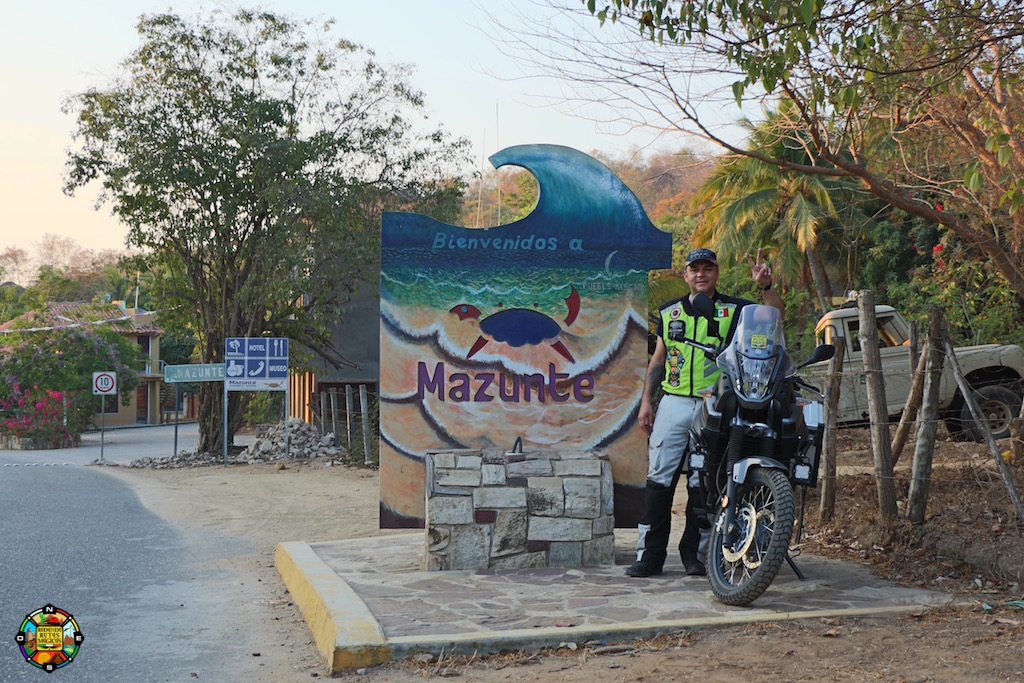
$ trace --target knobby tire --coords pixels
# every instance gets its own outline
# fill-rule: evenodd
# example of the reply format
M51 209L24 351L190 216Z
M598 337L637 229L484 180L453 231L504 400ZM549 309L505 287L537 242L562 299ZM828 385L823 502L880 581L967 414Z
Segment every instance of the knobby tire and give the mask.
M732 564L728 561L723 550L725 512L720 510L712 527L707 563L708 576L713 593L720 602L734 606L745 606L757 599L769 586L777 575L787 554L795 519L795 496L787 476L779 470L758 468L751 471L750 487L741 499L741 505L752 502L758 521L754 539L744 557L758 563L754 570L746 565L743 558Z

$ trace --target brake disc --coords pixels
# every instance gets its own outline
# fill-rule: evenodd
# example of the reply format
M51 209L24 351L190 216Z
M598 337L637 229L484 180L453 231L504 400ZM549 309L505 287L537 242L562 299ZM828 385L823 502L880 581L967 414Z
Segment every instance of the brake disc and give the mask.
M737 511L735 522L740 535L739 539L730 546L723 544L722 549L723 555L728 562L735 563L742 559L753 542L757 524L757 520L753 505L748 502L743 504Z
M774 524L774 515L773 511L766 509L761 509L756 514L756 524L751 538L757 539L759 547L766 547L770 544L771 536L768 524ZM745 566L750 569L755 569L759 567L761 563L761 557L759 553L744 554L743 561ZM764 538L758 539L759 534Z

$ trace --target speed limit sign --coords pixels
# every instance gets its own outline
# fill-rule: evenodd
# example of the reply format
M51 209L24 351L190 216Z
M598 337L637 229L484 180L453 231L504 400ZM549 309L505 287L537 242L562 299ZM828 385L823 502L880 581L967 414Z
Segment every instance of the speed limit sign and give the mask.
M117 392L117 385L116 372L93 372L93 395L115 395Z

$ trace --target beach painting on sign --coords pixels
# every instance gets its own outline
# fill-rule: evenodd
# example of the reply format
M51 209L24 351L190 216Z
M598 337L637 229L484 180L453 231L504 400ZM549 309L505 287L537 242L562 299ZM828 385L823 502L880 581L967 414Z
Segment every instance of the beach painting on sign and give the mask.
M504 226L478 229L452 226L415 213L386 213L382 227L380 382L380 516L382 528L419 527L424 523L426 452L446 448L496 448L511 451L519 439L524 449L593 449L609 456L613 466L617 525L632 526L638 519L647 464L646 434L635 424L647 365L647 310L648 270L671 267L671 235L655 228L632 192L602 163L576 150L551 144L510 147L490 157L495 167L514 165L527 169L536 179L540 193L535 209L524 219Z

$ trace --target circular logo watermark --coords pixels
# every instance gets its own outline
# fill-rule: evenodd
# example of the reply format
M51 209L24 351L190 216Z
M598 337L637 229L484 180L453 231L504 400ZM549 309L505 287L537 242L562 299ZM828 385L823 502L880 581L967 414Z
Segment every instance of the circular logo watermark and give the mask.
M78 653L84 638L79 625L71 614L48 603L43 607L27 615L23 621L15 638L26 661L30 664L47 672L52 672L71 663Z

